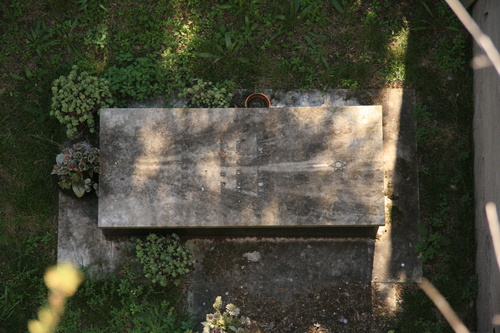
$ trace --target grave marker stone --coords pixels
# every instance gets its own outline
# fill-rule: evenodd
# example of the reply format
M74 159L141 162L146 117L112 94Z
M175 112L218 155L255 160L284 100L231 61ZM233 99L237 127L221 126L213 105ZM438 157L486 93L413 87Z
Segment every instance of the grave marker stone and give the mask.
M100 132L101 164L98 226L102 228L291 227L364 227L384 226L384 212L382 138L382 106L350 106L346 107L296 107L259 109L101 109L101 128Z

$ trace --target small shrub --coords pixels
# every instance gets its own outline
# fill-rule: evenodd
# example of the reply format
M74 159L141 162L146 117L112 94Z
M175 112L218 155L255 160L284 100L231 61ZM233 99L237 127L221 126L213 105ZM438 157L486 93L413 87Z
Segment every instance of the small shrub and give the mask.
M66 126L66 136L71 139L76 137L79 132L87 126L91 134L95 132L95 127L94 114L99 114L99 109L110 107L113 103L111 94L109 88L109 84L106 80L90 75L84 71L78 74L78 66L73 66L72 70L68 76L61 76L53 82L52 89L52 110L49 115L55 116L60 122Z
M220 83L214 84L208 81L204 81L200 79L196 84L191 87L185 88L179 95L180 98L185 98L189 99L189 104L191 107L210 108L225 108L229 107L233 95L231 92L235 86L234 82L227 80Z
M143 266L143 270L144 276L153 282L165 287L171 281L176 285L180 285L180 276L189 272L189 267L194 264L191 251L188 245L181 244L179 236L173 233L171 237L160 237L155 234L150 234L145 240L135 239L136 245L136 254L139 261Z

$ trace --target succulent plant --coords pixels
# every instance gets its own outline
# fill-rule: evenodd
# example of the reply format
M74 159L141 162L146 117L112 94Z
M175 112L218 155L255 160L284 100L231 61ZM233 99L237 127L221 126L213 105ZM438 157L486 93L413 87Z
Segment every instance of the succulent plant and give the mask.
M72 147L63 149L61 153L56 156L56 163L53 167L52 174L60 176L58 184L62 189L72 189L76 196L80 198L87 192L98 189L98 184L95 179L95 175L100 173L99 149L91 147L89 143L83 142L72 145Z
M66 136L71 139L76 137L79 132L87 126L91 134L95 132L95 127L94 114L99 114L99 109L110 107L113 102L109 82L103 79L91 75L84 71L78 74L78 66L73 66L72 70L68 76L62 76L53 81L52 90L52 108L50 115L55 116L62 124L66 126Z

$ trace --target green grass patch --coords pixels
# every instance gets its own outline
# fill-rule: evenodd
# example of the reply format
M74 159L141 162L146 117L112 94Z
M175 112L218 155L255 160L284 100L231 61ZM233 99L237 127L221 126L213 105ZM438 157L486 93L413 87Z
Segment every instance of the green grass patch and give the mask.
M41 280L44 269L55 261L56 238L57 192L50 179L50 171L64 136L59 124L51 115L51 83L61 75L68 75L74 64L94 75L120 79L121 75L128 78L129 86L119 98L126 102L136 94L147 99L162 91L172 95L192 86L195 78L216 83L231 80L237 88L303 89L308 88L414 88L420 107L415 110L418 126L420 193L423 244L418 245L425 259L424 273L448 299L469 328L475 327L474 224L472 166L472 72L466 66L471 56L471 40L443 1L348 0L326 1L238 0L112 1L106 0L46 1L11 0L1 3L0 40L0 262L0 289L6 296L0 299L0 326L10 332L24 331L27 320L33 318L46 293ZM184 319L175 290L148 289L143 299L130 300L118 291L127 279L121 278L108 280L87 280L75 298L71 300L62 332L101 332L101 323L112 323L111 327L132 330L143 325L156 325L159 317L171 318L178 326ZM403 292L405 311L393 326L405 332L450 331L423 293L410 287ZM143 312L145 299L154 303L152 318ZM151 77L159 84L144 92L142 82ZM137 305L137 309L123 310L123 303ZM123 54L131 59L125 64ZM107 302L111 310L104 311Z

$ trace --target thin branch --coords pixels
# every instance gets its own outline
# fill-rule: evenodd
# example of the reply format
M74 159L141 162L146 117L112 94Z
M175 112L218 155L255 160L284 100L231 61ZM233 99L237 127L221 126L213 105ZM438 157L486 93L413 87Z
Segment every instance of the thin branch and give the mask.
M484 50L486 54L493 64L493 65L500 76L500 55L490 38L482 32L480 28L467 11L461 3L457 0L445 0L476 41Z
M497 212L496 205L489 201L486 205L486 213L489 225L490 232L495 253L498 265L500 270L500 229Z
M51 139L46 137L42 137L37 135L31 134L29 134L29 136L42 140L46 141L58 146L58 147L62 148L63 146L60 144Z
M462 322L451 307L444 297L440 293L426 278L422 278L422 282L417 284L427 295L434 303L443 315L448 322L452 328L456 333L471 333L467 328Z

